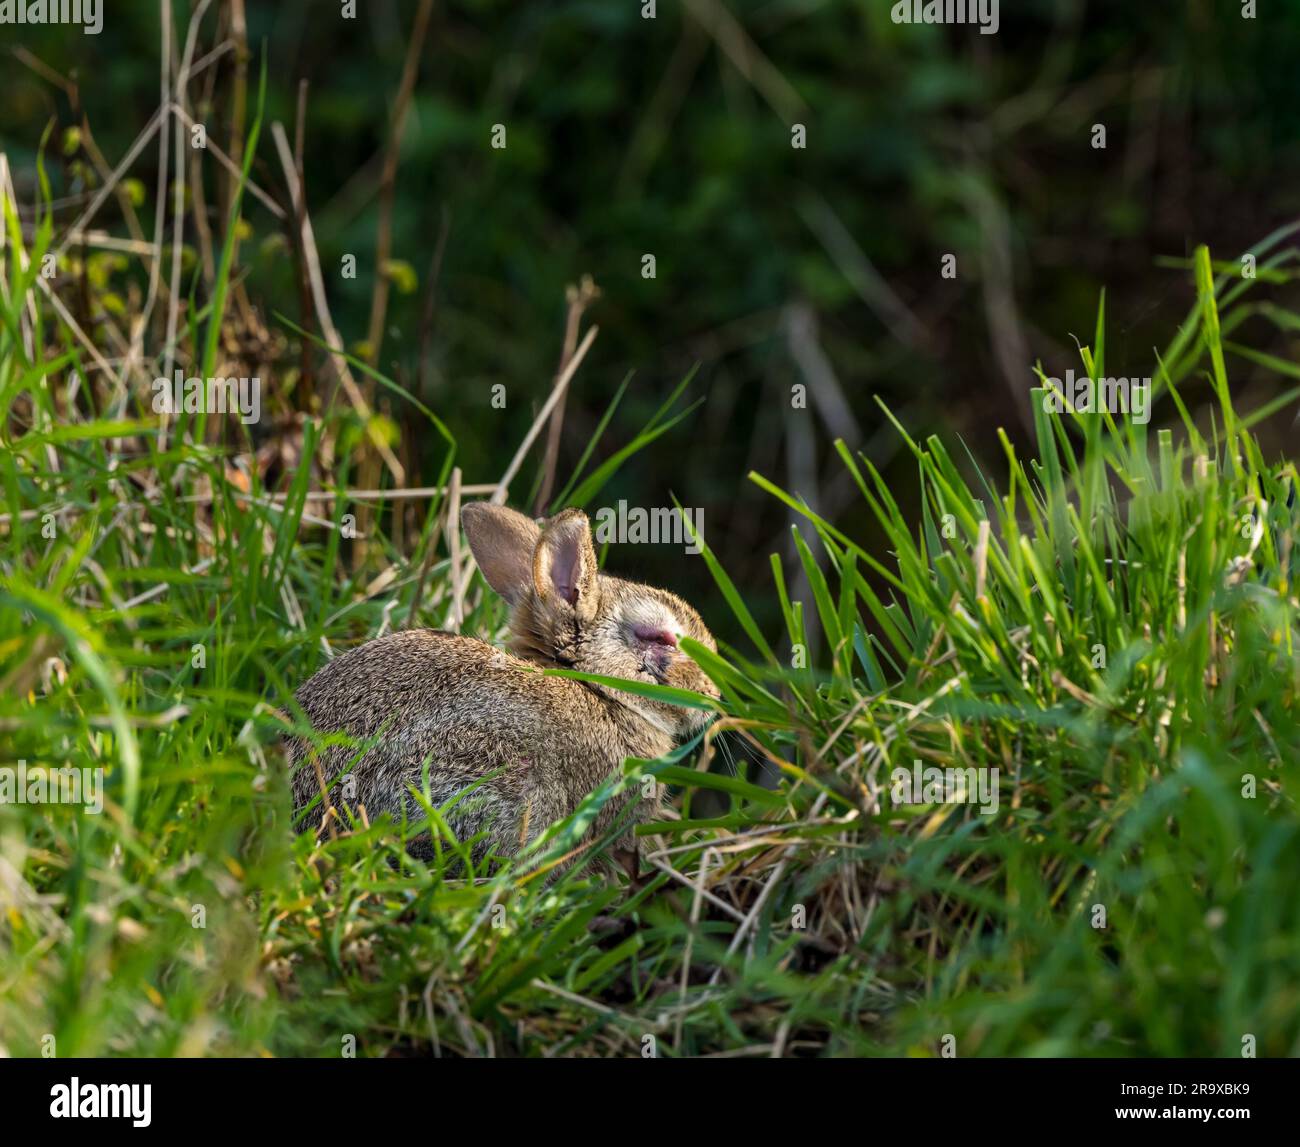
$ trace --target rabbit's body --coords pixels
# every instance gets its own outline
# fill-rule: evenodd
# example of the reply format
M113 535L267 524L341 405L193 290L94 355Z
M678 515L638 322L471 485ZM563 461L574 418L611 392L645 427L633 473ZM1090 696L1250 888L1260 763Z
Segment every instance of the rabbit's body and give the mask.
M430 762L430 798L437 807L494 770L503 770L460 801L450 819L461 840L488 828L494 852L505 856L571 810L630 756L654 758L670 750L674 739L615 702L572 680L544 675L536 667L482 641L431 630L411 630L386 636L347 652L327 664L295 694L315 729L344 731L356 741L379 741L357 760L358 748L336 744L321 752L320 763L327 782L349 773L355 780L355 803L365 807L370 818L387 811L399 822L404 808L411 821L424 819L408 788L420 789L423 763ZM293 773L295 807L304 807L321 790L303 741L295 739L289 750ZM606 805L595 830L599 832L622 807ZM430 849L417 845L413 851L425 856Z
M552 521L544 533L528 519L502 507L466 506L465 531L486 578L512 605L513 655L476 639L424 629L394 633L351 650L323 666L294 695L315 730L344 733L353 743L322 747L318 760L334 804L362 805L372 819L382 812L420 822L425 816L408 790L422 788L422 772L427 763L431 801L436 808L474 785L446 817L460 841L487 832L475 853L511 856L556 820L567 815L630 756L654 759L704 723L708 716L615 689L544 674L542 668L571 667L588 673L674 685L716 696L717 691L696 664L676 649L676 636L687 635L715 649L712 637L689 605L666 592L597 573L586 518L572 510ZM307 742L293 737L288 745L295 808L305 808L321 791ZM633 799L637 822L659 815L659 797L644 798L639 787L604 806L589 831L600 837ZM433 854L427 833L410 847L416 856ZM620 848L635 848L630 832L619 841ZM320 823L320 805L310 823Z

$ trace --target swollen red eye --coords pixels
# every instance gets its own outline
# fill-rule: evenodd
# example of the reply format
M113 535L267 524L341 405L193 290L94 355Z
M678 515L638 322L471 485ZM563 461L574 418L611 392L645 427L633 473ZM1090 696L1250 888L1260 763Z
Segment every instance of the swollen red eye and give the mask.
M656 644L675 648L678 644L676 635L669 631L652 627L636 626L633 632L638 642L649 644Z

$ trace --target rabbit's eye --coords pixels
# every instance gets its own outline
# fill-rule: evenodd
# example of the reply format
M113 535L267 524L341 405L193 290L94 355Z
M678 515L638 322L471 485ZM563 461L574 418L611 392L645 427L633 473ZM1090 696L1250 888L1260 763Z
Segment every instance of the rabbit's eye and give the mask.
M676 648L678 644L676 635L669 630L658 628L638 625L633 628L634 637L637 643L643 645L655 645Z

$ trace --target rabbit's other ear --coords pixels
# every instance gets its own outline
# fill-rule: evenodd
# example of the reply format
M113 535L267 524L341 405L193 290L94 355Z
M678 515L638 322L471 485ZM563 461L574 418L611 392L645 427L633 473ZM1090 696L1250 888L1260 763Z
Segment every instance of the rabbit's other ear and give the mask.
M589 620L596 615L599 591L597 563L588 518L578 509L568 509L551 519L544 527L537 545L533 565L533 586L541 600L551 602L558 600L567 604L580 619Z
M541 530L531 519L509 508L484 502L464 504L460 516L461 524L474 557L488 584L511 605L516 605L532 585L534 556Z

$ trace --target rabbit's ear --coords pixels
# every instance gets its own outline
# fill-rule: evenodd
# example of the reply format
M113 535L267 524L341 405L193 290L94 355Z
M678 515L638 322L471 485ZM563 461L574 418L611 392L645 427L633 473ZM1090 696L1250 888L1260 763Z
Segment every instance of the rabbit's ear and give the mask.
M533 566L534 588L543 600L558 598L568 604L580 618L589 619L595 615L598 595L598 569L590 528L586 515L577 509L569 509L552 518L543 529L536 550Z
M476 562L490 586L512 605L516 605L532 584L534 554L541 531L531 519L509 508L484 502L466 504L461 511L461 524Z

